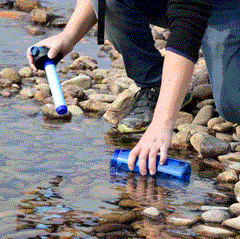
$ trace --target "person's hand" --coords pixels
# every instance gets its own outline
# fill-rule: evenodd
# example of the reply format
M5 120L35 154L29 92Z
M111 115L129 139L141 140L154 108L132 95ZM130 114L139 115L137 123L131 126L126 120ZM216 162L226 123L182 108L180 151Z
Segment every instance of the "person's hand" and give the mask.
M63 58L65 56L70 52L71 52L75 45L72 39L68 35L63 32L61 32L61 33L45 39L33 45L38 47L43 46L49 49L48 56L51 59L55 58L57 55L57 54L61 52L63 54ZM33 59L33 58L30 53L30 51L32 46L28 48L27 52L27 56L29 63L30 68L35 72L38 70L34 64Z
M149 163L149 168L150 174L154 175L156 172L156 161L157 155L160 151L160 164L163 165L167 158L167 152L171 144L172 136L172 128L169 126L158 125L161 123L152 122L138 143L131 151L129 155L128 162L128 166L130 170L134 169L135 162L137 155L139 158L139 170L142 175L146 175L147 171L147 159L149 160L148 165Z

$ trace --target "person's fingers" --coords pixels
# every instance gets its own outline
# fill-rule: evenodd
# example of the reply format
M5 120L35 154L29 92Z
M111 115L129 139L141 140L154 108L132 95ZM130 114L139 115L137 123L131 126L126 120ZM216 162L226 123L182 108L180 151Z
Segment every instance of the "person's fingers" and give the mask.
M167 153L168 149L166 146L162 146L160 150L160 165L163 165L166 161L167 157Z
M48 57L51 59L55 58L60 51L61 47L59 46L54 46L50 48L48 53Z
M141 148L139 147L135 147L130 151L128 159L128 166L131 171L134 170L135 163L136 159L139 154L141 150Z
M151 149L147 148L143 148L145 149L142 149L138 157L139 157L139 170L142 175L146 175L147 173L147 162L149 151Z
M37 69L34 64L33 58L30 52L30 49L32 48L28 48L27 53L27 60L28 58L30 68L35 72L37 72Z
M156 172L156 163L157 155L158 151L159 151L157 147L152 147L149 153L149 170L151 175L154 175Z

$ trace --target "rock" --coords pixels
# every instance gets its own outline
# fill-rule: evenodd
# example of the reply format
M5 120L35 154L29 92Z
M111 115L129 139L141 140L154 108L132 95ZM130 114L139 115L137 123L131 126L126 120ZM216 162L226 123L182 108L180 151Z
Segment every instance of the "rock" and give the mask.
M229 208L227 207L213 206L201 206L201 211L217 210L223 210L229 212Z
M108 224L104 224L99 226L93 226L93 232L100 233L104 233L109 232L116 231L124 229L127 229L128 228L127 225L123 224L115 223L106 223Z
M236 128L236 133L239 140L240 138L240 128L239 124Z
M7 9L12 9L14 6L14 1L10 0L1 0L0 3L0 8Z
M71 59L73 60L77 60L75 59L79 58L79 54L75 51L71 51L73 52L69 52L71 53L69 54Z
M35 22L36 23L46 23L50 21L53 17L53 14L46 11L47 10L39 9L34 9L33 11L32 9L30 16L31 14L31 21Z
M50 25L51 26L57 28L64 28L68 22L68 19L62 18L57 18L53 20L51 20Z
M201 236L204 236L214 238L220 238L224 237L225 238L233 236L231 237L233 237L237 235L237 233L228 229L220 227L209 226L205 225L199 225L192 228L193 232Z
M233 204L229 207L232 214L236 215L234 216L239 216L240 214L240 203L235 203Z
M13 83L12 80L6 79L0 79L0 88L6 88L11 87Z
M204 133L209 134L209 131L207 127L205 126L193 124L187 123L182 124L178 125L176 129L181 132L182 131L186 131L190 132L191 135L193 135L197 133Z
M10 68L4 68L0 73L1 77L4 78L11 80L13 83L20 84L22 82L22 78L20 74L16 71Z
M103 79L105 78L107 73L108 73L109 70L105 69L97 69L93 70L90 74L91 78L92 77L96 84L101 83L102 83Z
M203 157L212 157L227 154L229 151L230 153L231 148L229 143L218 139L213 136L209 135L210 136L205 137L201 143L200 146L200 152Z
M233 138L232 135L223 133L216 133L216 138L223 141L231 143L229 142L232 142ZM232 147L231 148L232 150Z
M29 78L33 76L33 72L31 68L29 67L24 67L22 68L18 71L18 72L22 78Z
M236 196L240 195L240 181L236 183L234 189L235 194Z
M33 98L34 96L34 92L33 91L30 87L26 87L28 88L25 88L20 91L20 95L25 98Z
M121 200L118 204L118 206L126 208L134 208L139 206L139 203L134 200L130 199L125 199Z
M41 6L40 2L37 0L15 0L15 4L16 8L22 11L26 11L29 12L34 9L36 8L40 8Z
M234 183L238 181L238 176L234 170L228 170L224 172L219 174L217 177L217 180L223 182L225 182Z
M222 162L223 161L227 160L229 161L240 162L240 152L235 152L233 153L229 153L225 155L218 156L218 160Z
M73 85L69 84L71 85L66 85L62 87L63 95L67 98L69 96L73 97L71 98L76 98L80 100L84 99L85 98L85 94L83 88L80 87L76 85Z
M214 159L210 158L204 158L204 161L203 162L207 165L213 168L218 169L222 169L221 163L218 161Z
M171 214L166 218L167 223L174 226L187 226L189 227L194 224L200 220L200 216L187 213L176 212Z
M42 102L47 98L51 96L49 91L47 90L37 90L34 94L34 99L38 101L42 101Z
M236 150L239 145L240 145L239 142L230 142L231 150L232 152L239 151L237 150Z
M69 80L67 80L61 83L61 86L64 87L67 85L74 85L79 87L85 90L89 89L90 88L92 84L92 80L89 76L85 75L80 75L78 76L73 78Z
M116 101L117 96L113 95L103 94L92 94L88 96L90 97L89 98L90 100L94 100L103 102L112 103L115 99Z
M132 91L128 89L127 89L120 94L119 94L117 98L110 106L106 112L103 116L104 119L115 125L117 125L119 121L120 120L128 113L131 108L132 104L134 101L134 97L135 93Z
M219 132L227 132L232 131L233 127L233 123L231 122L223 122L225 123L221 123L216 125L212 127L212 130Z
M190 138L190 142L192 146L193 146L196 151L200 153L201 151L201 144L204 140L207 136L208 138L208 134L201 133L197 133L195 134Z
M34 26L28 25L24 27L26 29L27 33L29 33L31 35L41 35L45 34L45 32L41 27L37 26Z
M210 210L208 211L207 211L203 213L202 212L201 218L206 222L221 223L226 220L232 217L230 215L228 212L221 210Z
M109 88L112 93L112 94L117 96L125 90L127 88L125 88L118 84L111 83L110 85L109 83Z
M222 225L222 226L226 226L237 230L240 230L240 216L237 216L239 217L229 219L223 222Z
M124 69L125 68L122 56L116 60L114 60L111 64L111 68L116 69Z
M157 208L153 207L149 207L142 211L142 215L155 219L159 219L163 217L163 216L159 210Z
M84 111L91 112L99 112L101 114L105 113L108 109L110 106L110 104L98 101L88 100L80 102L79 101L79 105Z
M74 98L70 96L67 96L65 99L66 104L69 105L76 105L77 107L79 100L78 102L78 98Z
M202 107L197 114L192 122L192 124L203 125L207 125L208 121L212 118L214 110L214 107L211 105L207 105L203 107Z
M190 140L191 136L190 132L186 131L182 131L172 135L172 137L171 148L179 150L188 150L190 147Z
M57 114L55 107L55 105L51 104L47 104L42 107L42 111L43 115L44 115L49 118L56 119L72 118L71 117L71 113L68 111L65 115L61 115Z
M212 89L210 84L201 84L203 85L199 85L193 88L192 93L192 95L196 98L204 100L205 99L212 98Z
M226 160L225 160L221 162L222 167L226 170L233 170L237 172L239 175L240 171L240 163L235 162Z
M177 129L178 126L182 124L188 123L190 124L193 120L194 118L192 114L185 112L181 111L180 110L179 115L175 123L174 128L175 129Z
M208 129L210 129L211 130L215 125L220 124L225 122L225 120L221 117L216 117L211 119L210 119L207 124Z
M82 109L76 105L70 105L69 104L68 109L71 113L73 115L77 116L78 115L82 115L83 113Z
M1 94L2 94L2 96L7 98L12 96L12 91L8 89L4 89Z
M204 100L199 103L198 103L196 107L199 109L200 109L205 106L208 105L216 106L215 105L215 103L213 99L206 99Z
M137 217L137 213L133 211L129 211L124 213L118 216L120 217L118 219L119 223L128 223L135 220Z

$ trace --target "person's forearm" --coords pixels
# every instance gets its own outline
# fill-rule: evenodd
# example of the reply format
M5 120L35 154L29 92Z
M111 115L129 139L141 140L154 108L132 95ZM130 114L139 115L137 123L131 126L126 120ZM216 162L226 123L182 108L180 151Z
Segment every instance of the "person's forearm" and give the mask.
M165 59L164 62L162 79L161 88L158 101L155 110L153 121L155 123L168 126L173 127L174 124L177 118L190 83L194 68L194 63L186 58L179 55L170 51L166 51Z
M93 26L94 26L97 21L97 19L94 10L92 6L91 0L78 0L74 11L63 32L71 37L71 38L75 45Z

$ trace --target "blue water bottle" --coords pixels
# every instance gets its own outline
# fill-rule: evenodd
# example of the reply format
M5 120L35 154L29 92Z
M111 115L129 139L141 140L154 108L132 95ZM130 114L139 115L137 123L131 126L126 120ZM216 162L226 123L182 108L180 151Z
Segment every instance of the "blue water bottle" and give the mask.
M159 162L160 157L158 155L157 157L156 174L166 174L177 178L180 179L184 178L186 175L190 175L191 173L191 167L189 163L174 159L168 157L164 165L160 165ZM110 164L112 168L113 167L118 168L126 171L130 171L130 170L127 163L130 150L126 149L118 149L116 150L115 150L112 156ZM138 156L135 162L135 166L133 172L139 173L139 171ZM148 162L147 164L147 170L148 168ZM149 175L149 171L148 169L148 173Z
M56 65L62 57L61 53L57 55L57 57L53 59L49 59L47 55L49 50L49 49L45 47L40 47L35 46L31 47L30 52L33 58L35 66L39 69L47 71L46 72L46 73L51 91L56 109L56 111L59 115L63 115L67 113L67 108L63 94L59 79L57 73L56 69Z

